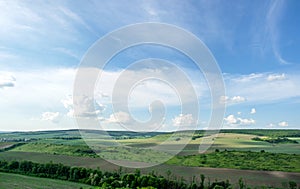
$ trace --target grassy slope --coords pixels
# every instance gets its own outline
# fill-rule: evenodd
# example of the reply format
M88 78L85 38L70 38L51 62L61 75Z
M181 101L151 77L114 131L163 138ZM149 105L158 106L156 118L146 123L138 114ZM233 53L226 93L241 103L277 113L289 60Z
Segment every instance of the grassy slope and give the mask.
M255 152L230 151L223 151L221 152L212 153L206 154L202 154L186 156L178 156L173 158L167 162L169 164L186 166L203 167L209 167L228 168L237 169L266 170L270 170L296 172L300 172L300 155L284 154L279 153Z
M106 159L117 160L125 160L145 162L160 162L160 159L168 157L167 154L161 152L155 151L148 149L126 148L116 147L112 147L108 148L99 148L99 156ZM29 143L19 147L14 148L14 149L10 151L23 152L37 152L42 153L55 154L75 156L98 157L95 153L85 153L85 151L91 150L87 146L83 145L63 145L55 144L37 143L33 143Z
M54 189L52 188L59 189L78 189L82 187L83 189L96 188L91 186L78 183L71 182L58 180L43 178L33 177L15 174L5 173L1 173L0 171L0 188L3 189Z

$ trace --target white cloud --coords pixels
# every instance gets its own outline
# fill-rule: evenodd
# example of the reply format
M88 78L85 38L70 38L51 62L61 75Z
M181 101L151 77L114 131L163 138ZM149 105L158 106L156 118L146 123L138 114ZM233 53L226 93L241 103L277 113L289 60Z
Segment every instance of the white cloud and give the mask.
M73 101L72 96L68 95L70 96L68 96L64 99L61 100L61 101L63 105L66 109L73 109Z
M241 112L237 112L238 115L241 115L243 113Z
M276 125L272 123L271 123L266 126L268 127L275 127Z
M68 94L72 93L73 84L75 69L60 69L49 68L41 70L20 70L9 73L8 75L12 75L17 81L12 89L4 91L0 89L0 111L2 115L1 119L0 130L41 130L50 129L73 128L75 127L74 122L70 119L66 119L62 118L59 124L52 124L52 122L41 122L41 112L45 112L50 110L50 112L60 112L60 116L65 110L60 101ZM40 122L36 121L40 119Z
M256 123L254 119L250 119L235 117L234 115L230 115L224 118L224 121L225 119L227 125L235 126L246 125L252 125Z
M226 124L237 124L238 122L238 121L235 117L234 115L230 115L227 117L223 119L228 123Z
M250 113L253 114L257 113L256 112L256 109L254 108L252 108Z
M254 119L246 119L238 118L239 122L240 120L240 125L252 125L256 123Z
M58 123L60 119L60 113L58 112L44 112L42 115L42 116L41 120L46 121L52 121L54 123Z
M291 98L300 97L300 75L296 73L289 73L289 77L284 79L282 74L278 74L276 73L272 74L268 73L258 73L260 74L238 75L233 75L225 74L224 77L226 85L226 93L230 95L233 94L238 94L243 97L247 97L247 103L251 104L255 103L256 104L265 104L272 103L277 101ZM274 76L270 77L274 82L267 81L270 74ZM279 83L279 78L281 79Z
M120 111L122 112L117 112L113 114L111 114L109 118L108 117L107 122L112 123L117 123L124 124L128 123L132 121L129 114L125 112Z
M1 73L0 71L0 90L1 88L10 87L14 87L15 85L16 80L14 76L8 73Z
M238 103L246 101L247 100L243 97L239 96L235 96L231 98L231 102L236 103Z
M22 72L24 71L19 71L11 73L6 73L6 81L14 82L17 77L17 84L15 84L13 89L4 91L0 90L0 109L3 114L2 122L13 123L13 119L5 119L9 115L16 117L21 117L28 120L46 110L50 110L56 112L60 112L61 116L65 112L70 116L74 116L73 97L63 99L66 95L72 93L74 77L76 69L47 69L43 70ZM231 75L225 75L228 96L224 97L225 101L234 103L241 102L247 98L247 102L256 104L273 102L277 100L286 99L300 96L300 79L299 75L289 73L289 77L279 82L268 82L267 79L270 73L262 73L264 74L249 75L248 79L246 74L241 76ZM90 99L80 98L77 103L82 104L79 108L76 116L87 117L97 117L102 120L101 116L108 117L110 114L101 115L106 106L110 109L111 101L111 95L115 82L119 75L123 70L117 71L103 71L103 80L99 88L95 92L98 96L95 103ZM156 81L150 80L142 85L136 87L132 92L133 101L129 100L132 104L131 108L144 108L147 110L153 100L161 100L165 106L173 107L173 105L180 104L180 100L172 88L168 88L166 84L162 84ZM255 120L241 118L241 115L237 115L235 125L244 124L254 124ZM133 79L136 75L150 74L151 70L132 70L131 75ZM173 82L180 87L184 84L177 80L171 73L165 77L176 81ZM14 129L17 130L20 124L16 119ZM68 127L74 127L73 121L69 119ZM44 124L45 130L50 125ZM95 110L91 109L93 105L97 108ZM177 119L177 123L184 122ZM197 94L204 95L202 91ZM170 120L165 121L168 123L174 120ZM64 116L63 121L68 120ZM0 128L5 131L8 128ZM2 79L4 74L0 74ZM196 86L200 87L197 82ZM203 92L205 97L206 91ZM165 116L170 118L170 115Z
M268 75L267 80L269 81L273 81L282 80L286 79L286 77L284 73L282 74L274 74Z
M138 132L152 132L160 130L166 128L166 125L164 124L165 118L162 118L162 120L153 119L145 121L146 122L137 120L128 113L126 112L121 111L113 113L108 117L110 118L106 118L106 119L102 117L97 120L100 120L105 129L109 130L114 129L124 130Z
M278 123L277 124L271 123L266 126L268 127L277 127L275 126L285 127L289 126L288 122L284 121Z
M196 97L202 96L205 90L209 89L205 84L205 80L199 79L199 72L198 76L191 70L186 70L187 74L185 74L191 77L184 80L185 75L175 74L179 72L175 69L166 66L164 67L152 68L150 63L147 68L111 71L102 71L101 77L98 81L95 91L101 97L113 97L113 92L117 92L117 96L124 96L124 98L128 98L130 106L137 108L138 107L148 107L153 101L160 100L166 106L181 106L181 103L191 103L189 102L197 103L195 98L192 98L192 86L196 93ZM129 94L126 86L130 83L133 83L132 87ZM118 88L115 88L117 81L119 82ZM190 85L186 83L192 81ZM119 79L121 75L123 79ZM193 82L194 78L197 82ZM137 78L140 78L137 82Z
M279 121L278 126L284 127L287 127L288 126L288 122L284 121L280 122Z
M241 96L234 96L230 98L231 97L225 96L221 96L220 101L222 103L230 104L241 103L246 101L246 98Z
M90 118L94 117L95 118L101 114L105 109L105 105L101 104L97 102L93 99L89 97L85 96L81 95L83 96L77 96L74 98L70 97L72 96L67 96L67 98L61 100L61 102L68 111L67 115L70 117L79 117Z
M181 115L177 116L173 119L172 120L173 125L177 127L186 127L195 126L197 123L195 119L193 118L192 114L179 114Z
M1 93L0 104L3 103L2 99L5 99L5 102L9 104L10 107L17 107L18 109L26 105L32 107L29 109L36 109L37 107L41 107L41 112L46 108L56 109L61 106L60 101L63 97L72 92L73 82L75 73L75 69L44 69L46 70L30 71L19 71L13 72L11 77L10 82L14 82L16 80L13 78L17 78L17 84L14 85L14 90L9 90L5 93ZM28 110L28 107L25 108Z
M75 101L77 108L77 112L74 111L73 97L67 95L72 93L74 78L76 71L75 69L44 69L46 70L30 71L19 71L11 74L18 78L18 84L14 86L14 90L8 90L3 93L0 89L0 108L1 112L5 112L3 116L9 115L15 117L21 117L25 120L29 120L44 111L49 109L60 113L60 115L66 114L70 117L79 116L77 117L93 117L97 118L108 115L102 115L102 113L106 107L110 107L112 99L106 97L112 97L112 92L114 88L115 82L118 77L123 70L113 71L103 71L99 88L96 87L95 94L95 101L86 97L76 98ZM154 80L150 80L133 91L132 92L132 98L136 98L132 101L132 106L129 108L143 108L148 109L150 104L155 100L160 100L167 106L180 105L180 101L175 90L164 83L160 83ZM184 84L170 73L165 76L168 80L172 80L180 89L185 89ZM156 70L132 70L131 78L128 78L129 80L138 75L142 76L145 73L150 74ZM74 122L66 117L62 117L63 122L67 122L68 125L62 125L62 127L74 127ZM52 126L45 123L43 125L35 126L37 127L47 129ZM15 129L18 130L19 123L15 119ZM188 90L183 90L184 94L187 98L189 94ZM2 121L12 123L11 119L4 120ZM26 129L26 130L30 130L29 122ZM0 130L7 130L7 128L0 128ZM149 127L157 127L155 126L149 125ZM93 110L93 106L95 106L95 110ZM148 89L144 91L143 89Z

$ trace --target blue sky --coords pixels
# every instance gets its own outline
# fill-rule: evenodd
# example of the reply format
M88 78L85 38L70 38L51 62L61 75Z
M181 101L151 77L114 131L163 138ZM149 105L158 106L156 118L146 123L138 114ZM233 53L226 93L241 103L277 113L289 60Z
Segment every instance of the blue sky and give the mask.
M297 0L283 1L189 1L87 1L83 0L73 1L63 1L35 2L14 0L14 1L0 1L0 131L17 130L40 130L77 128L74 116L72 99L74 78L81 59L93 43L108 33L126 25L144 22L158 22L176 25L189 31L203 41L213 54L223 74L226 90L226 95L223 100L227 107L222 128L300 128L300 45L300 17L299 12L300 4ZM153 81L137 87L137 92L132 94L131 111L137 119L147 120L149 117L148 106L151 100L158 98L166 103L167 109L162 130L174 130L174 125L197 125L197 128L206 128L210 118L210 98L209 89L200 71L195 71L193 63L186 57L173 49L152 45L143 45L128 49L113 58L104 71L103 81L95 95L96 102L91 102L87 99L82 101L96 104L97 109L94 113L107 129L120 129L115 122L130 121L127 114L120 112L113 112L111 105L111 90L118 75L131 63L146 58L159 58L173 62L184 70L194 84L198 96L201 109L198 121L189 115L181 115L176 94L165 84ZM142 70L136 70L135 74L146 74ZM89 110L90 106L85 104L83 110ZM145 94L148 100L144 101Z

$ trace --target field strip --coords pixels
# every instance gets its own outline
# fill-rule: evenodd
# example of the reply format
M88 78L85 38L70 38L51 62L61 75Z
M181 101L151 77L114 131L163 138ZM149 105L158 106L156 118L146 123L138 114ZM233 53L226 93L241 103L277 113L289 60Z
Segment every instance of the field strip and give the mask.
M159 174L166 176L166 172L170 170L172 174L179 178L182 177L186 179L187 181L191 181L192 174L198 178L202 173L212 181L216 180L224 180L228 179L231 183L236 183L241 176L246 182L248 184L253 186L264 185L281 187L283 182L287 182L291 180L298 182L300 185L300 173L287 172L273 171L263 171L243 170L220 168L191 167L179 166L173 165L161 165L153 167L146 169L140 169L144 173L148 173L153 171ZM61 163L66 165L73 166L93 168L99 168L104 171L115 171L119 169L119 167L104 160L99 158L84 157L80 157L61 155L56 155L40 153L22 152L2 152L0 155L0 160L3 159L10 161L15 160L21 161L23 160L27 160L40 163L46 163L50 161L54 163ZM133 169L123 168L125 172L129 171L133 171Z

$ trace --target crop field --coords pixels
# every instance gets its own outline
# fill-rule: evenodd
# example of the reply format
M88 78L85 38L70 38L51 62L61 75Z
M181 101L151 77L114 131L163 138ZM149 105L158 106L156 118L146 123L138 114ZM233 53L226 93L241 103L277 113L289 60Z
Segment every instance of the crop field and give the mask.
M300 154L300 144L271 144L267 142L259 141L255 141L251 139L258 136L256 135L243 134L229 133L221 133L213 137L213 142L211 147L209 148L207 152L212 152L217 149L222 150L235 150L250 151L248 150L259 152L262 150L269 152L278 153ZM143 139L131 139L119 141L129 146L138 147L147 147L159 144L164 139L163 136ZM199 145L205 145L205 143L202 143L203 138L198 138L194 140L191 140L180 154L181 155L188 155L197 154L199 150ZM299 141L299 138L294 138L290 137L291 140ZM176 142L171 142L166 145L176 145ZM166 139L168 135L164 136ZM181 143L178 140L177 143Z
M33 177L15 174L3 173L0 172L0 188L21 189L54 189L52 188L59 189L81 189L79 188L86 189L90 189L97 188L88 185L71 182L58 180L43 178Z
M217 135L212 135L211 137L213 144L204 154L198 154L199 147L205 139L201 133L196 134L195 136L178 155L161 165L141 170L142 172L147 173L154 171L159 174L166 175L166 171L170 170L173 176L178 178L182 177L189 181L192 175L198 178L200 174L204 174L208 175L210 179L215 180L229 179L232 183L236 183L240 177L244 177L246 182L252 185L269 185L281 187L283 183L287 182L291 180L299 181L300 175L300 141L299 132L293 131L258 131L252 132L248 130L239 130L234 132L222 131ZM142 134L130 132L111 132L112 138L109 138L100 131L80 131L89 135L89 139L83 140L79 132L75 130L69 131L50 131L23 133L1 133L0 138L10 139L8 141L0 142L0 147L5 147L22 142L22 145L17 145L12 148L0 153L0 159L10 161L15 160L20 161L27 160L39 163L61 163L65 165L90 168L99 168L106 171L116 171L120 167L102 159L109 159L110 161L134 163L140 162L149 163L157 162L168 155L154 150L151 148L159 144L164 145L170 152L187 141L183 138L179 137L169 140L173 133L158 133ZM252 140L256 137L265 138L287 137L294 143L272 143L265 141ZM96 150L92 150L87 144L94 146ZM129 172L134 171L134 169L124 169Z
M198 180L200 175L201 174L205 174L211 181L218 180L222 180L227 179L233 183L237 184L237 182L241 176L245 180L247 184L254 186L259 186L263 185L272 186L282 187L282 183L287 183L291 180L295 181L299 181L300 173L285 172L275 171L264 171L244 170L217 168L200 167L178 166L169 164L161 164L163 165L156 166L149 168L140 170L144 173L154 172L162 175L167 176L167 171L170 171L172 177L183 178L188 181L191 181L191 175L194 175ZM16 160L20 161L27 160L40 163L48 163L50 159L54 163L61 163L65 165L71 166L84 167L96 169L99 168L103 171L109 171L114 172L119 170L119 166L116 165L99 158L83 157L73 156L57 155L41 153L25 152L3 152L0 157L0 160L7 160L9 161ZM124 168L123 171L126 172L133 172L135 169Z

